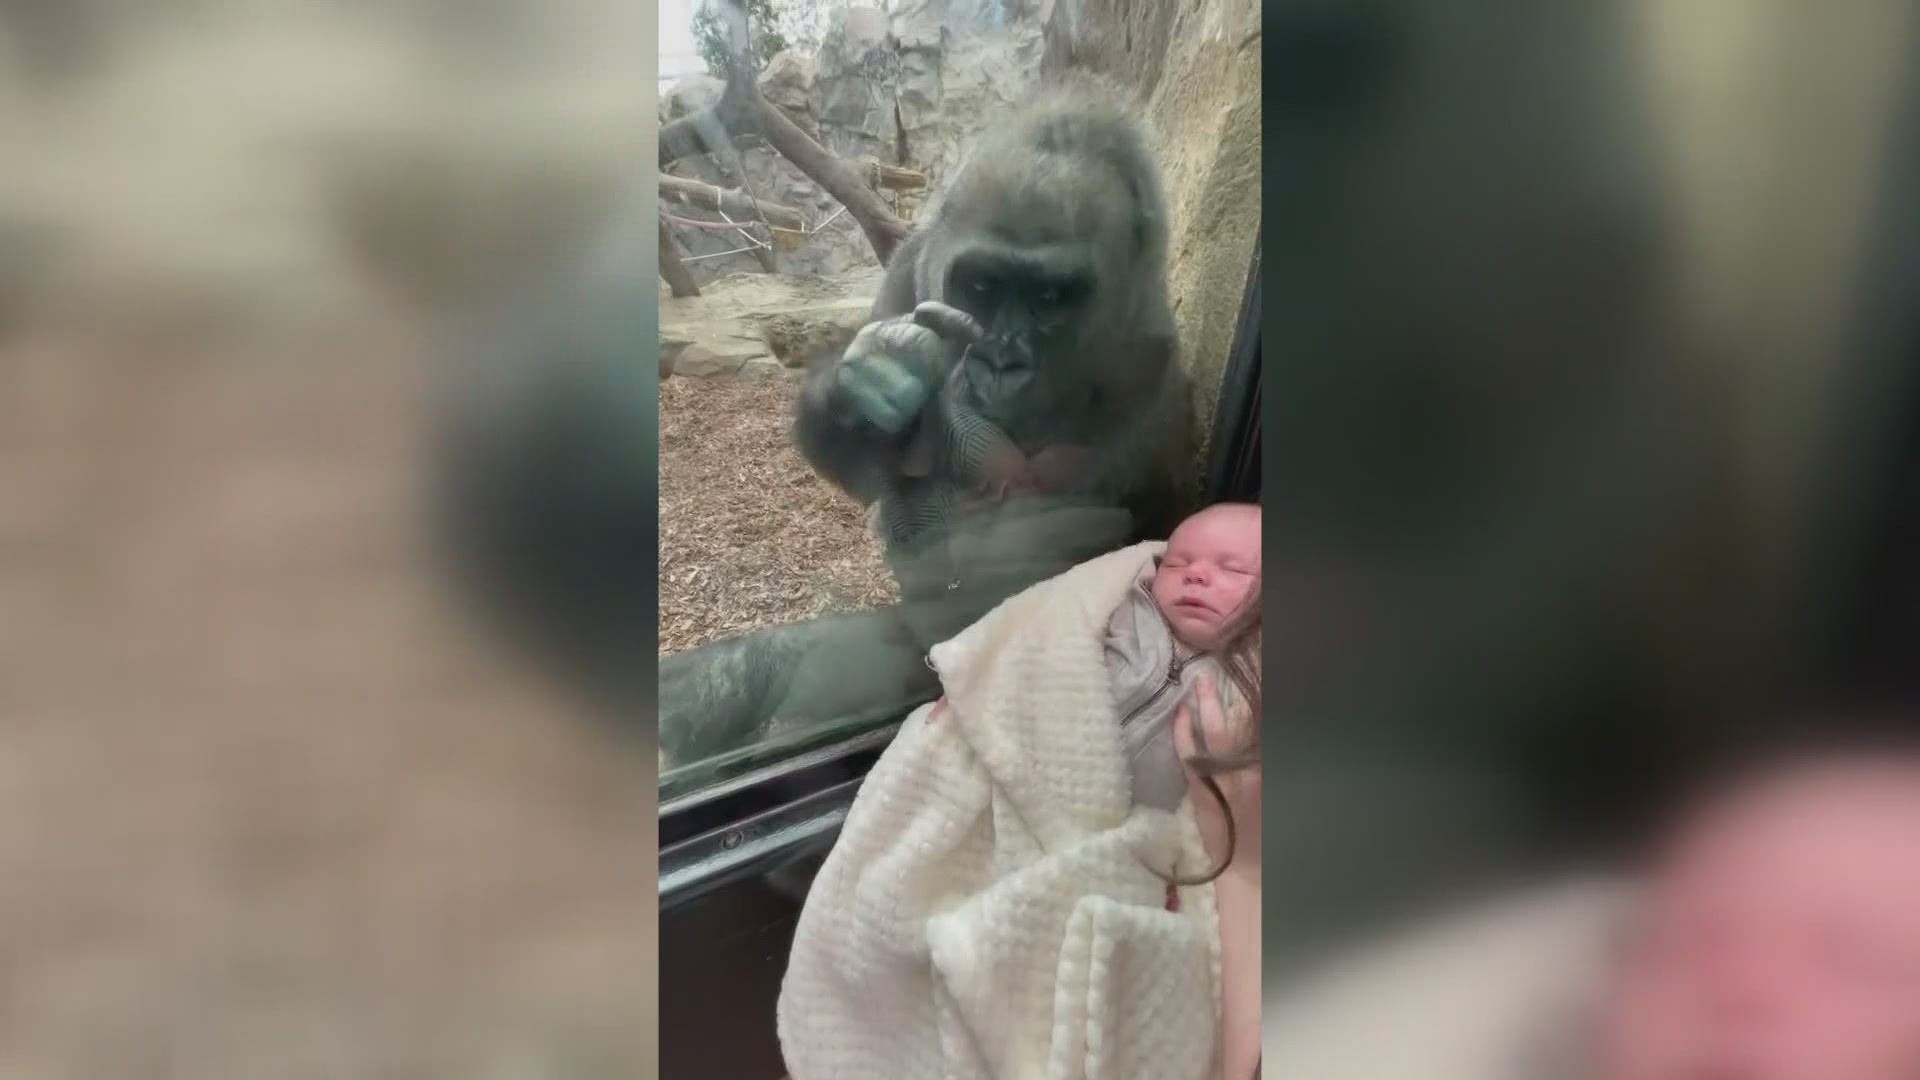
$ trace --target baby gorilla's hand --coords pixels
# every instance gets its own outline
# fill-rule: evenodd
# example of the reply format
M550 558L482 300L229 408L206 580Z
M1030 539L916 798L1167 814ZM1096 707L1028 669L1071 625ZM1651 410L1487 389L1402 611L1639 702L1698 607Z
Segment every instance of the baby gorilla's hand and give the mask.
M924 409L947 372L949 349L979 338L979 326L962 312L935 302L921 303L913 314L870 323L858 331L834 373L836 399L847 423L867 423L887 434L895 436L906 430Z
M1004 438L997 440L982 451L983 460L979 463L980 489L989 501L995 502L1028 494L1038 489L1030 474L1027 458L1011 440Z
M1048 446L1029 456L1024 454L1008 439L991 448L981 470L983 497L992 502L1045 494L1067 494L1077 489L1091 472L1091 454L1083 447L1060 444Z
M1029 461L1027 470L1033 489L1057 493L1066 493L1080 488L1093 473L1094 461L1091 451L1086 447L1062 443L1047 446L1036 452Z

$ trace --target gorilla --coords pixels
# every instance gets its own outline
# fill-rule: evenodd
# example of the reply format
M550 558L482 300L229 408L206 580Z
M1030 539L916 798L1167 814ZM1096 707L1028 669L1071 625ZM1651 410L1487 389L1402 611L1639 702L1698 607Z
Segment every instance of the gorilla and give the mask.
M985 134L948 183L924 223L892 256L869 321L842 354L814 358L802 386L793 431L796 445L815 470L871 510L902 598L897 607L837 615L759 632L661 659L660 734L665 765L688 764L777 735L894 716L931 696L935 684L924 654L1018 590L1116 546L1166 533L1192 501L1189 399L1166 282L1167 208L1144 132L1116 92L1078 81L1052 90L1028 110Z

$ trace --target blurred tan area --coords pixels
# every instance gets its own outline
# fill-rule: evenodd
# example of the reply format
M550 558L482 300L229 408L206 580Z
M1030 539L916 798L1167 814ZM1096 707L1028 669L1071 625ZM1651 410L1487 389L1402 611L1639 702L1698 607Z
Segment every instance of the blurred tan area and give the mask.
M468 317L575 264L624 197L631 199L652 122L652 8L597 0L346 5L198 0L0 0L0 744L0 1078L633 1077L654 1075L656 946L652 755L623 748L518 665L451 600L424 530L425 412Z

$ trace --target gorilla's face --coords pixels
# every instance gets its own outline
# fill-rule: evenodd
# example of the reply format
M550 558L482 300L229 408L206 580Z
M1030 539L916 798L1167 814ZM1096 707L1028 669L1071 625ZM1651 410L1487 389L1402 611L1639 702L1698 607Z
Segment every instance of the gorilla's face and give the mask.
M1012 161L973 167L949 197L940 225L944 238L934 271L939 297L974 317L986 331L986 341L975 349L994 371L1013 378L1035 365L1051 366L1057 356L1079 351L1099 334L1103 325L1126 322L1115 284L1129 277L1136 210L1132 192L1110 171L1085 162L1030 158L1024 172L1014 173Z
M1075 345L1099 281L1086 244L1070 240L1023 248L981 234L961 249L948 268L944 291L949 303L973 316L986 331L986 338L975 350L977 359L999 380L1015 383L1030 379L1040 358Z

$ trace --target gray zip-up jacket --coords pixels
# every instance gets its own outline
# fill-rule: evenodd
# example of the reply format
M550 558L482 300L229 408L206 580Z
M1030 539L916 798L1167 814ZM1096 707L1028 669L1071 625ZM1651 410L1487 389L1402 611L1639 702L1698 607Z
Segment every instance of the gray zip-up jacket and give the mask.
M1174 811L1187 791L1187 777L1174 745L1173 720L1179 705L1191 698L1200 674L1211 673L1225 701L1235 701L1235 691L1218 661L1179 642L1151 596L1151 585L1157 566L1157 559L1141 570L1125 602L1118 606L1109 621L1105 637L1105 653L1120 721L1122 745L1131 769L1134 803Z

